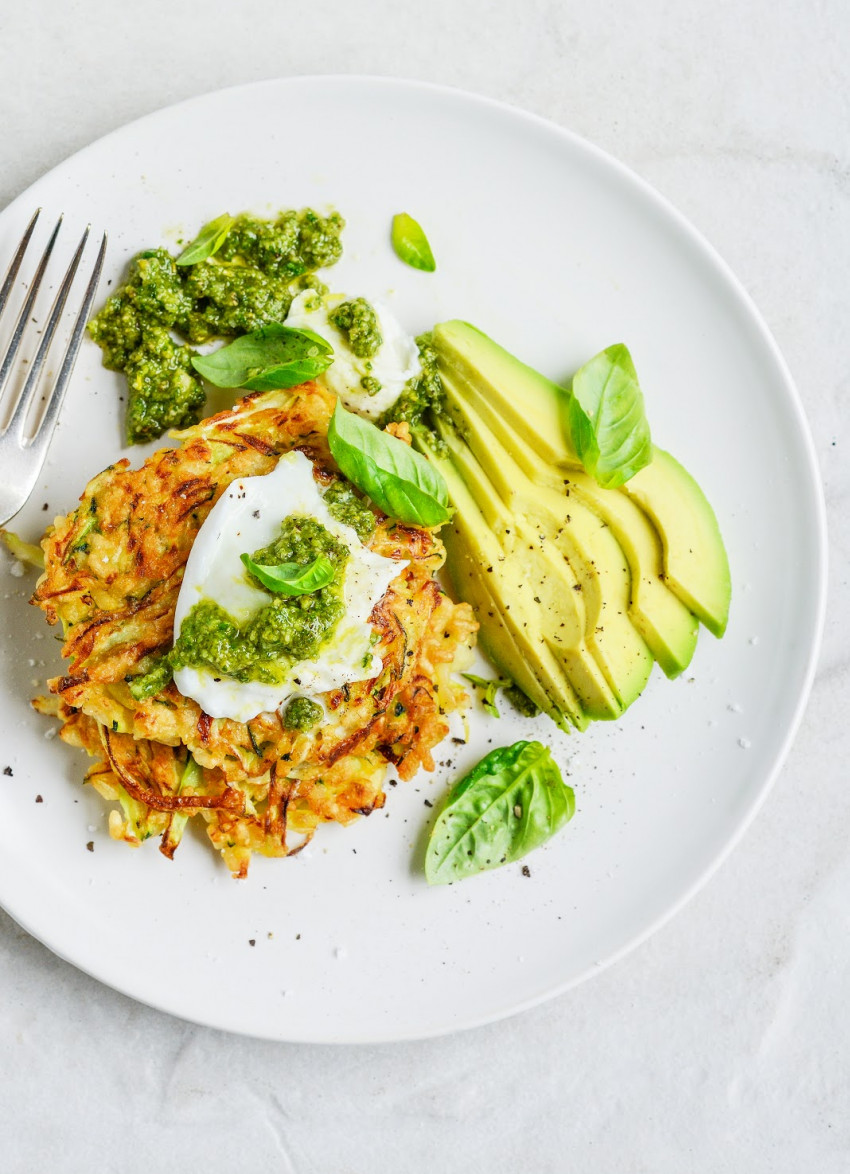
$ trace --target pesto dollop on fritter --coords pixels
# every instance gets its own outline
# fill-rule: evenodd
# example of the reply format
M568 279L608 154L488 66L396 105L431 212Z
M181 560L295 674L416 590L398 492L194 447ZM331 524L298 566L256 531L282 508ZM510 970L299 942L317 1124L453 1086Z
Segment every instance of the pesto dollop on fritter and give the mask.
M258 681L271 685L285 679L286 670L298 662L315 658L334 631L345 610L344 579L349 550L313 517L292 515L282 522L279 536L268 546L251 554L251 561L264 567L292 564L305 567L321 556L329 560L334 570L333 580L316 590L295 596L277 595L243 624L238 623L221 605L207 599L195 604L184 621L169 658L174 669L186 667L207 668L238 681Z

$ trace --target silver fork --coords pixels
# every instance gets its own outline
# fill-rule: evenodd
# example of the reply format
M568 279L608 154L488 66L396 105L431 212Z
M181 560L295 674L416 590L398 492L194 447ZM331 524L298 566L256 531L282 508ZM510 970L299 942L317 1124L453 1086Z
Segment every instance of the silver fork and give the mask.
M104 233L90 278L55 380L38 427L30 437L26 435L26 424L39 383L42 368L65 307L90 231L87 227L68 267L55 298L36 353L5 430L0 433L0 525L4 524L21 509L31 494L42 468L80 345L102 270L107 241ZM33 307L62 224L60 216L40 259L13 330L8 348L0 363L0 399L30 321ZM32 218L16 251L0 290L0 319L6 306L40 214L40 208Z

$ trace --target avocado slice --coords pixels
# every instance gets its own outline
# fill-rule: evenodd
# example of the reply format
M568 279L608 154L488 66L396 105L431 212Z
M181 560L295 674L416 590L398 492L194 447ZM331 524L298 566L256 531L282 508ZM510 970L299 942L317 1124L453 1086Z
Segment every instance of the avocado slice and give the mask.
M642 510L625 494L618 489L603 489L586 473L574 470L563 478L564 492L571 501L577 499L594 511L609 528L619 543L628 561L631 573L631 590L628 615L667 677L676 678L690 664L696 648L699 624L697 617L667 585L663 564L663 547L657 531Z
M534 481L553 486L581 468L563 423L568 392L521 362L480 331L458 319L436 326L434 336L442 379L468 398ZM715 515L697 483L671 455L655 447L652 462L616 491L584 483L588 502L622 539L617 519L626 520L609 494L623 493L643 511L661 542L664 575L663 585L716 636L721 636L727 624L731 590L728 560ZM693 652L690 621L655 589L642 591L643 605L638 613L632 598L632 617L648 641L663 670L671 676L685 668ZM647 543L637 541L631 527L632 543L624 542L635 585L647 584L652 578L650 551L638 567L636 559ZM658 634L657 647L648 634L654 629Z
M498 612L515 634L527 657L535 659L539 673L557 680L565 677L584 714L596 720L612 720L621 715L624 708L585 642L586 620L584 602L570 567L556 552L554 563L544 545L526 533L519 518L498 499L502 511L498 517L484 505L481 519L490 527L496 546L464 531L463 536L482 564L481 570L491 597L497 600ZM457 524L468 503L492 501L493 488L470 450L443 426L441 433L449 448L454 472L460 475L468 494L453 521ZM482 643L488 647L488 636L482 633Z
M525 694L566 733L573 727L583 731L590 722L563 671L547 656L541 639L539 649L532 662L527 646L528 632L517 633L517 626L504 611L504 606L492 592L502 585L486 582L478 562L470 554L468 542L461 534L462 528L452 527L442 533L451 565L449 573L454 591L471 605L480 625L480 645L497 670L520 687ZM527 642L524 648L520 643L521 638Z
M569 442L562 418L569 398L565 390L516 358L471 324L457 319L436 325L433 334L441 377L452 376L479 389L482 395L514 430L531 445L545 465L581 468L581 463Z
M727 626L731 594L731 578L728 559L715 514L697 482L670 454L655 447L652 462L623 485L622 490L645 511L656 527L663 543L665 582L716 637L722 637Z
M512 679L540 709L547 713L558 726L566 731L572 726L584 730L589 721L575 692L540 634L524 628L518 611L511 615L509 600L515 597L516 585L510 581L511 565L507 562L497 539L462 478L449 459L441 456L420 436L416 441L444 476L455 511L452 521L441 529L441 538L447 550L447 564L456 594L471 605L480 625L479 640L485 652L499 671Z
M532 483L467 401L455 397L450 380L444 380L448 409L467 440L466 444L444 427L441 433L452 458L475 498L485 490L484 481L493 485L509 510L510 524L502 544L520 571L525 590L517 597L523 607L532 583L535 609L541 606L552 617L545 626L553 653L562 660L587 712L594 717L614 717L634 701L645 685L652 668L652 653L629 619L630 575L623 553L610 530L591 512L578 502L567 504L562 494ZM585 611L583 633L559 626L567 615L573 617L579 597ZM606 682L616 702L613 712L604 703ZM591 701L586 690L594 683L596 699Z
M532 482L580 503L593 511L611 531L627 558L631 577L631 590L628 607L630 619L669 679L678 676L689 665L697 645L698 620L665 582L662 543L655 528L637 504L619 490L604 489L582 469L571 469L568 474L543 463L539 457L472 385L444 372L443 382L450 404L467 404L475 409Z

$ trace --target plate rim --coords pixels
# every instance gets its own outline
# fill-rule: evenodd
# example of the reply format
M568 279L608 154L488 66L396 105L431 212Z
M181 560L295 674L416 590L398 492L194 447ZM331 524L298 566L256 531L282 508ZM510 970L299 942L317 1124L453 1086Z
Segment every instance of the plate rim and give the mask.
M817 554L806 663L791 719L744 812L710 863L664 910L610 954L563 981L520 1001L512 1001L482 1015L419 1031L391 1031L335 1039L289 1030L284 1034L250 1032L217 1019L175 1011L147 995L134 992L132 983L116 984L93 969L50 945L6 904L7 897L0 898L0 906L14 922L58 957L114 991L182 1021L251 1038L326 1045L407 1042L435 1038L497 1022L532 1009L576 987L620 961L673 919L720 869L748 831L775 784L800 727L814 683L824 631L828 588L828 534L825 496L814 441L799 392L785 358L749 292L719 252L702 233L669 199L627 164L578 133L546 117L513 104L458 87L398 76L355 73L308 74L261 79L209 90L156 109L123 123L66 156L30 183L0 211L4 218L25 202L29 193L65 166L143 124L216 98L251 90L287 88L311 83L399 88L450 98L528 123L577 147L634 189L679 230L720 278L736 300L736 319L742 313L775 364L788 405L792 408L815 513L814 543Z

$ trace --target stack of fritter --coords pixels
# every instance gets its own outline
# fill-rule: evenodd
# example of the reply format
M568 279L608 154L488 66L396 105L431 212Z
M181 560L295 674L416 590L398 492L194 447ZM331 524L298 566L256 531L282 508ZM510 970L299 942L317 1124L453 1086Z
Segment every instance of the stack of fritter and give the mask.
M467 703L466 693L450 677L456 667L465 665L477 625L467 604L452 604L433 577L445 558L442 545L433 531L402 525L379 514L370 547L383 556L409 561L370 616L384 670L378 676L323 695L331 720L307 732L286 729L278 713L264 713L246 723L211 718L172 684L145 701L135 701L127 684L172 645L174 612L186 561L199 529L221 493L234 479L270 473L282 453L298 448L312 460L319 484L339 475L325 441L334 398L311 382L291 390L251 394L228 410L178 435L181 446L156 453L136 471L123 459L90 481L76 510L56 523L42 540L47 564L32 600L64 628L68 675L49 681L51 697L36 699L36 708L62 719L61 737L96 758L86 777L104 797L121 805L110 813L110 834L135 844L157 833L163 853L172 856L190 816L201 814L208 835L235 876L245 876L252 852L279 857L299 850L322 821L345 823L384 805L383 785L389 762L407 780L420 768L433 769L431 751L448 733L447 715Z

